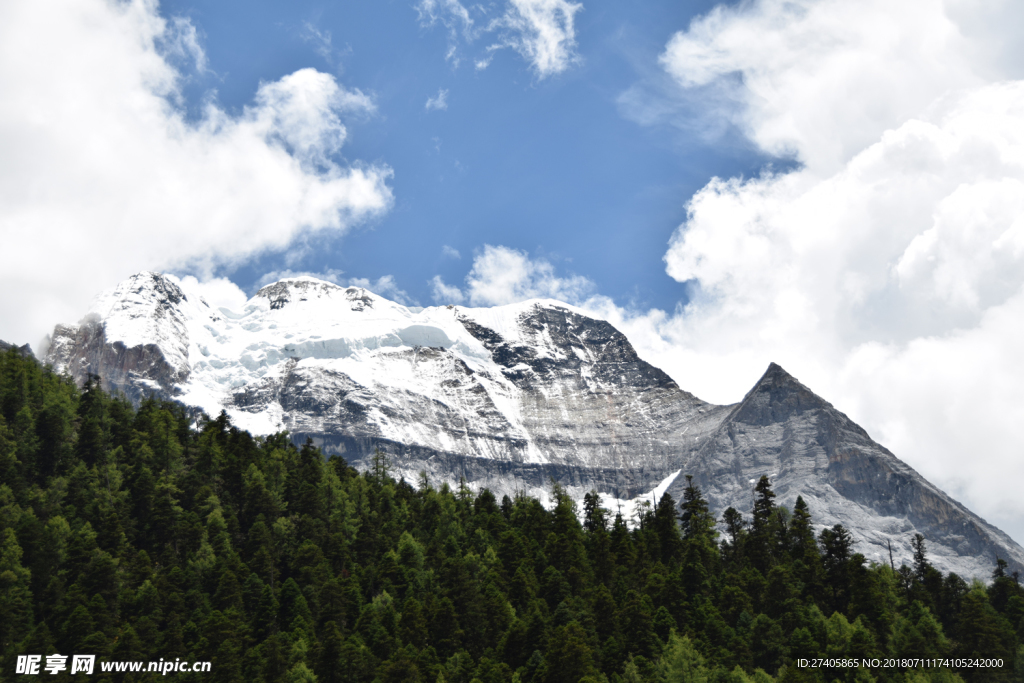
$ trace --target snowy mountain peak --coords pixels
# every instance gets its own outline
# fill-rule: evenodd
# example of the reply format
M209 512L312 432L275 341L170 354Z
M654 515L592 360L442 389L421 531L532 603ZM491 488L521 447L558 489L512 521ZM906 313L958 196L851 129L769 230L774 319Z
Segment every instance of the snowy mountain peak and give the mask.
M163 274L149 271L143 271L132 276L118 285L112 290L115 297L128 298L130 293L140 298L176 304L187 298L175 280Z
M46 359L82 382L89 373L101 375L103 385L137 399L155 393L215 415L224 409L236 425L259 435L287 429L296 440L311 438L326 451L364 464L377 447L390 452L396 473L413 479L422 470L434 481L465 481L503 494L522 490L545 498L552 477L578 497L595 488L606 501L626 504L666 491L681 499L682 474L693 474L717 515L728 506L750 510L753 482L763 474L771 477L780 504L790 506L802 494L819 525L847 525L870 560L887 556L890 541L897 559L910 557L909 540L917 530L926 536L935 565L968 576L987 576L997 556L1024 570L1024 549L944 494L874 441L861 428L773 362L740 404L711 405L680 389L667 374L639 358L629 340L611 325L559 301L534 300L490 308L440 307L412 310L358 287L346 287L308 277L291 278L265 286L237 310L211 308L191 283L155 273L139 273L97 298L89 314L77 325L57 325Z
M356 287L343 288L333 283L306 276L286 279L265 286L256 293L255 298L266 298L272 310L281 309L290 304L327 300L337 305L347 300L351 311L360 311L374 307L375 302L391 302L362 288Z
M103 375L109 380L108 388L124 386L130 396L145 391L164 391L188 380L191 373L189 358L189 332L197 319L209 318L213 323L221 319L200 297L189 299L175 278L158 273L141 271L96 297L87 313L76 325L57 325L46 352L46 358L59 371L66 371L79 378L90 373Z
M147 320L161 321L176 315L182 303L188 302L188 298L175 281L159 273L143 272L132 276L112 289L97 296L94 300L88 317L97 317L102 320L123 322L129 320L135 320L141 326L146 324Z

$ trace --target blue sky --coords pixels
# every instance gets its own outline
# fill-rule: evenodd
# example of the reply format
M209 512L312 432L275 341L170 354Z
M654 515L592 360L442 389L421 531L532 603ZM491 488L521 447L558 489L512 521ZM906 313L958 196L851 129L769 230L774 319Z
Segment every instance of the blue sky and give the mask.
M685 202L713 176L755 175L769 159L734 130L708 131L706 124L657 92L670 84L656 62L668 39L711 3L590 3L575 13L575 63L560 72L539 75L533 64L510 47L488 54L497 37L491 32L472 40L452 37L441 16L432 25L411 2L335 3L164 2L163 15L187 17L197 29L208 61L206 74L191 73L185 93L192 110L214 91L223 107L234 112L251 103L259 85L308 66L334 75L347 86L371 94L378 110L348 123L351 136L342 151L346 158L381 162L393 169L394 207L384 215L346 234L321 237L308 257L278 252L221 270L249 292L267 271L343 271L345 277L376 279L389 274L410 299L425 306L434 303L430 281L436 275L459 284L469 270L474 252L486 244L502 245L547 259L560 269L588 277L604 295L670 310L687 295L683 286L665 274L662 259L670 236L685 217ZM651 106L676 106L678 121L640 124L620 100L637 86L649 89ZM427 109L426 102L443 91L446 108ZM472 10L480 24L500 14L493 7L489 13ZM481 71L474 63L491 55L491 63Z
M699 397L719 403L737 402L774 360L859 423L881 444L990 521L1024 541L1020 426L1024 415L1024 3L993 0L750 0L734 4L581 0L410 0L354 3L115 0L18 0L0 3L0 284L0 339L42 347L54 324L80 320L95 294L144 269L194 277L212 302L235 307L260 284L291 273L314 273L342 284L357 283L409 304L495 305L540 296L565 300L617 325L641 354Z

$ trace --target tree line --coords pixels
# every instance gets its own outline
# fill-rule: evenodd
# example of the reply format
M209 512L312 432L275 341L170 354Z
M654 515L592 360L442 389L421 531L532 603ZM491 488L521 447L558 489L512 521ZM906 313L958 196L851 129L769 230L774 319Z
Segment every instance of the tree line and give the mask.
M137 406L102 391L94 376L81 388L13 349L0 354L0 681L21 679L14 673L17 654L97 654L100 659L212 661L210 674L176 674L178 680L281 682L572 683L837 681L902 683L1000 681L1024 683L1024 589L1000 560L988 585L939 572L928 561L925 538L915 537L913 567L868 563L842 525L816 531L802 498L791 511L777 505L767 477L756 483L754 507L746 515L730 507L718 521L690 478L681 502L666 494L631 523L603 508L593 491L578 504L555 483L549 508L527 495L498 499L490 492L433 483L423 474L413 483L391 477L383 453L365 473L281 434L257 438L231 425L226 415L196 420L178 404L151 399ZM893 658L1003 660L1001 668L938 667L799 667L797 660ZM95 674L123 680L156 680L153 673ZM65 671L50 680L72 680Z

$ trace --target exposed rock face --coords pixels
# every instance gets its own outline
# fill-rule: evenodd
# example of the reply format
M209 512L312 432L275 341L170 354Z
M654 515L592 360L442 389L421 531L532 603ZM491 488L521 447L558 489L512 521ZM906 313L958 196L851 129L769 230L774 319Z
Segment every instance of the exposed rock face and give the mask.
M926 535L935 565L968 576L987 576L999 555L1024 570L1024 549L940 491L874 441L861 428L774 364L739 405L712 406L679 388L668 375L640 359L627 339L610 325L559 302L535 301L489 309L444 307L413 311L359 288L343 288L307 277L264 286L240 311L216 310L168 277L144 272L99 298L90 315L78 326L57 326L47 360L82 381L89 372L103 376L103 385L137 399L152 391L214 414L224 408L238 425L259 434L287 428L297 440L309 437L326 450L363 464L376 448L387 450L397 471L410 479L423 471L434 481L459 479L503 493L524 490L543 497L552 476L577 496L596 488L610 505L616 499L629 505L656 488L682 499L680 472L694 475L717 514L729 506L749 513L754 482L764 473L771 477L780 504L790 505L802 494L818 525L844 524L859 542L855 549L874 561L888 560L888 541L898 562L910 558L909 542L916 531Z
M1020 566L1024 561L1022 549L1004 533L992 527L938 489L868 436L862 428L773 363L743 401L735 406L687 464L686 472L691 472L716 511L731 505L742 512L752 508L754 483L763 473L770 476L779 503L791 507L799 495L804 496L816 524L830 526L839 522L854 531L859 544L854 548L876 562L888 561L887 542L891 542L897 562L911 558L909 542L915 532L926 537L930 553L940 559L941 567L969 576L987 576L998 555ZM681 497L683 483L677 480L668 491L677 498Z
M80 383L90 374L101 377L101 385L106 391L121 391L131 400L136 403L148 394L155 393L166 396L173 396L177 378L187 374L170 366L158 345L152 343L128 347L120 340L110 343L106 339L102 324L94 321L86 321L78 325L58 325L55 329L47 357L48 361L71 373Z
M114 291L98 298L93 310L77 325L58 324L52 334L45 360L60 370L69 372L81 384L89 374L98 375L105 390L122 392L136 403L151 392L172 398L177 392L176 387L188 381L190 371L187 346L188 330L181 306L188 299L175 283L159 274L141 273L120 284Z

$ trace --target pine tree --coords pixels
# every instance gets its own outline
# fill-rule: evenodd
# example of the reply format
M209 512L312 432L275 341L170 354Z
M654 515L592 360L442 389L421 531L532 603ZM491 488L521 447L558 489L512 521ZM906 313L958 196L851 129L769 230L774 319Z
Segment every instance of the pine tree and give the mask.
M338 683L342 680L341 673L346 664L341 660L343 639L336 622L330 621L323 626L320 643L320 647L315 671L318 683Z
M104 462L109 444L109 423L106 407L109 400L106 393L101 390L99 376L88 373L80 398L77 412L79 421L78 436L75 448L75 455L89 466Z
M746 523L741 513L729 506L723 513L721 521L725 524L728 540L722 541L722 553L724 561L731 566L738 566L743 556L743 546L747 536Z
M684 498L681 507L680 519L682 523L683 535L684 539L696 542L703 546L714 546L718 535L716 528L716 519L710 512L708 504L704 498L699 487L694 484L692 475L686 475L687 486L684 490Z
M710 679L704 658L697 650L689 638L672 633L670 637L663 656L659 660L656 668L660 679L666 683L707 683Z
M823 529L819 536L819 543L822 549L822 558L829 601L829 611L845 612L849 599L850 586L849 569L848 563L850 559L853 542L852 535L840 524L836 524L830 529Z
M23 553L13 529L7 528L0 531L0 616L0 652L6 653L19 638L30 632L33 626L33 598L30 588L31 572L20 563Z
M755 487L755 498L752 516L751 530L748 541L749 555L751 561L756 568L764 574L778 558L779 532L774 499L776 495L772 489L769 478L763 474Z
M957 627L958 639L955 656L976 659L1003 659L1005 669L972 669L966 671L964 677L967 683L978 681L1009 681L1012 670L1010 665L1014 661L1016 638L1012 627L991 605L983 587L977 585L964 597Z
M607 530L607 510L601 507L600 502L600 495L593 489L584 496L584 528L589 533L594 533Z
M555 629L551 637L549 647L544 659L546 668L543 680L547 683L561 683L565 681L578 681L584 677L597 674L593 653L583 629L574 621L567 625Z
M390 458L387 453L378 447L376 447L371 458L371 469L375 480L379 483L383 483L390 470Z

